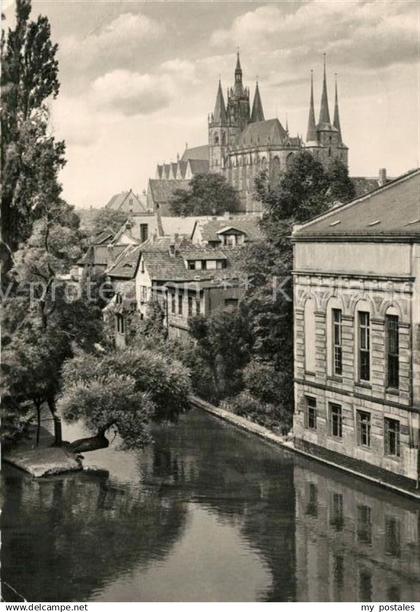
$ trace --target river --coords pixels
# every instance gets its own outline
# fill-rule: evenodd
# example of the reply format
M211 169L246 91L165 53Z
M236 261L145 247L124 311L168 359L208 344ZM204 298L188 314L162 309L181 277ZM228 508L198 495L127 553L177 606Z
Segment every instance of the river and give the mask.
M2 566L4 600L20 601L12 588L30 601L420 601L420 505L414 501L270 445L200 411L192 409L175 425L154 427L153 443L142 451L121 451L114 440L109 449L85 454L85 463L101 469L95 473L79 473L36 480L9 466L3 467ZM71 429L64 433L72 440L81 433Z

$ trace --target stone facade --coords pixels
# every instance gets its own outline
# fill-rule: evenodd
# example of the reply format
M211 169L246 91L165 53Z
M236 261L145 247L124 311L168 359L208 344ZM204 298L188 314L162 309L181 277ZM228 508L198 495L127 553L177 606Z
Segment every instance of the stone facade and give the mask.
M293 431L296 445L325 457L329 454L338 462L381 479L390 476L397 485L416 486L419 478L419 433L420 429L419 364L419 344L420 310L419 306L420 252L419 236L410 234L384 237L381 230L365 230L365 235L328 235L328 229L321 229L315 238L313 226L303 226L295 232L294 309L295 329L295 410ZM387 221L387 200L395 207L399 185L384 187L392 191L372 196L360 213L371 219L369 208L382 196L384 208L382 218L369 222L372 229ZM339 210L327 214L318 224L326 228L337 227L345 220L343 212ZM410 179L415 199L420 176L418 171ZM356 202L353 213L356 219L359 213ZM401 210L401 217L406 222L409 218Z

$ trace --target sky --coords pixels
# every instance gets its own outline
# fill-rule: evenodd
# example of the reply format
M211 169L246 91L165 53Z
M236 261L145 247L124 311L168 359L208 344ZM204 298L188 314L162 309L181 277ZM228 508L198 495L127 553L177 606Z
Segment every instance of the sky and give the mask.
M420 57L420 3L407 1L352 0L265 2L156 2L80 0L32 0L32 17L42 13L50 18L53 41L58 43L59 75L61 86L58 98L51 103L51 128L56 138L65 140L67 164L61 175L64 198L77 207L101 207L116 193L130 188L141 194L154 174L157 163L175 161L186 147L207 144L207 116L213 110L219 76L225 91L233 83L236 52L239 47L245 83L253 94L257 77L266 118L278 117L284 126L287 117L291 135L306 134L308 111L310 69L314 70L315 110L318 114L321 90L323 53L327 53L327 66L330 112L333 106L334 76L337 72L343 140L349 147L350 174L354 176L376 176L379 168L386 167L390 176L396 176L419 165ZM6 0L6 25L13 23L13 1Z

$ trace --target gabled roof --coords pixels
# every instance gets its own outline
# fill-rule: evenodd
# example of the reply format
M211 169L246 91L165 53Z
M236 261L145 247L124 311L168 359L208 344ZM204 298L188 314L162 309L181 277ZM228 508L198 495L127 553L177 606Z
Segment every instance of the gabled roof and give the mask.
M420 168L391 181L382 187L370 193L347 204L339 206L300 226L296 226L293 236L295 241L328 240L350 241L355 240L368 240L372 239L390 241L420 241Z
M119 278L128 280L134 278L136 274L141 253L140 245L128 245L110 267L107 271L108 276L115 278Z
M201 237L204 242L220 242L220 237L219 233L225 231L229 228L245 233L247 241L253 241L261 239L262 235L259 225L259 218L251 215L236 215L226 219L225 217L216 219L212 218L204 221L199 221L197 229L201 232Z
M209 145L203 145L199 146L190 148L186 148L182 156L181 161L196 160L205 160L209 161Z
M141 201L138 195L131 190L114 195L106 205L105 208L115 210L127 211L128 213L131 209L134 212L146 211L146 207Z
M287 138L287 134L285 130L282 126L279 120L276 118L272 119L251 123L243 130L238 139L238 146L244 146L259 145L263 146L268 145L281 145Z
M164 234L167 235L173 236L176 234L190 238L195 227L196 223L209 220L212 217L204 216L190 216L186 217L166 216L161 217Z
M106 229L99 233L100 234L95 235L92 242L97 245L110 242L114 236L114 231L109 228L106 228Z

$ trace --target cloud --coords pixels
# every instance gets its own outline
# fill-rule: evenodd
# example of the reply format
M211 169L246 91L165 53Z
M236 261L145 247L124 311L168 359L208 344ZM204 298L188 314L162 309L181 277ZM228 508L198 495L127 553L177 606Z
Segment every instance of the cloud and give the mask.
M238 16L229 29L220 29L213 32L210 40L212 47L229 48L234 43L248 50L264 51L275 50L276 55L283 58L291 67L325 51L333 56L335 64L353 65L366 69L374 69L398 63L411 63L419 60L419 49L418 28L420 9L416 3L351 0L344 2L314 2L298 5L297 11L285 14L282 9L274 5L262 6Z
M100 77L94 81L91 91L91 96L98 108L113 109L126 116L142 114L146 115L168 106L172 98L170 83L165 77L147 74L139 74L124 70L115 70Z
M104 69L108 71L116 68L134 65L147 46L156 41L161 39L165 32L165 25L143 14L123 13L108 24L102 24L82 39L74 35L65 37L61 42L59 47L60 63L68 76L83 80L101 73Z

